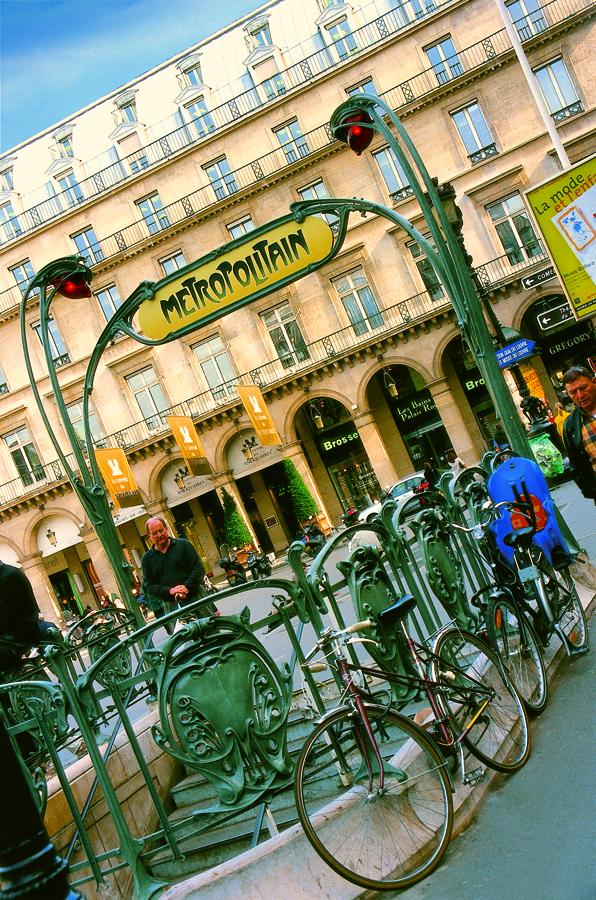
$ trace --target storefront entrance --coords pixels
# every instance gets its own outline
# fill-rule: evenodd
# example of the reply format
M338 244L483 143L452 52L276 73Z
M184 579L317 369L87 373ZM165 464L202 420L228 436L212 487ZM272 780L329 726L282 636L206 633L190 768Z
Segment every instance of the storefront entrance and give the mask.
M66 620L79 618L83 613L83 605L81 601L79 593L67 569L49 575L49 579L55 594L61 613Z

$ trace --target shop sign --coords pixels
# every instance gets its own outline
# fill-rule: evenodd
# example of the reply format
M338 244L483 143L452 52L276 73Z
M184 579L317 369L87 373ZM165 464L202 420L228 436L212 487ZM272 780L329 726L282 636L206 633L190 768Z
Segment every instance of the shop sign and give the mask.
M436 406L431 396L414 397L407 401L396 405L395 410L398 417L402 422L413 420L425 415L436 413Z
M529 275L521 278L521 282L522 288L528 290L549 280L553 279L556 275L555 269L552 265Z
M194 475L210 474L212 470L210 464L206 458L201 442L193 422L191 418L186 416L167 416L166 419L172 431L178 447L185 461L190 472Z
M135 507L142 504L142 499L129 463L122 448L104 448L95 450L96 460L107 488L117 506L126 508Z
M142 302L138 310L138 324L144 335L154 340L163 340L183 329L188 330L204 321L211 321L306 274L326 261L333 249L334 237L329 224L317 216L306 216L300 224L290 216L279 220L270 227L260 229L239 241L231 244L172 274L155 285L146 286L153 295Z
M349 421L332 430L327 430L323 435L317 436L317 443L322 456L342 457L341 451L344 449L348 451L352 448L354 444L361 441L359 433L353 421Z
M555 336L551 337L549 341L543 340L541 344L546 355L550 357L554 357L568 352L577 348L581 348L580 353L583 352L584 345L590 345L584 349L587 351L593 348L595 337L594 329L591 323L587 323L586 327L573 329L573 333L563 332Z
M596 313L596 155L526 192L526 196L538 226L569 299L574 314L579 320Z

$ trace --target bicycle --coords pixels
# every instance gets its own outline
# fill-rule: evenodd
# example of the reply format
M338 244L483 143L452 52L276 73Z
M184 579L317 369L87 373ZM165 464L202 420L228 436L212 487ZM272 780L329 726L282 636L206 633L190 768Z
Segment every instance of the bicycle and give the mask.
M503 535L503 543L512 550L515 577L514 589L517 593L518 603L522 603L525 612L532 618L535 631L545 648L555 633L559 638L568 657L580 656L588 652L588 631L586 617L570 571L571 557L566 553L553 551L550 559L534 537L540 526L531 494L523 489L518 491L516 501L502 501L494 506L507 509L511 514L511 531ZM538 513L543 517L543 512L538 504Z
M491 571L492 583L478 589L470 598L470 602L479 608L488 640L506 667L513 682L531 715L538 715L545 708L548 697L548 680L541 642L532 624L532 617L516 574L499 555L490 534L490 525L505 503L496 504L487 501L483 506L479 523L469 528L455 523L449 523L455 529L472 535L481 558ZM484 594L489 594L486 601L482 600Z
M324 861L343 878L368 890L403 889L425 877L439 864L449 842L453 824L453 783L450 768L459 764L463 784L474 785L483 779L486 771L480 766L467 772L464 748L483 764L500 772L514 772L526 762L530 751L530 734L525 706L491 648L475 636L448 625L433 637L433 647L416 642L410 635L404 618L417 606L414 597L406 595L375 617L382 625L391 626L399 622L417 675L396 674L351 660L346 646L371 639L349 637L372 626L369 619L336 632L328 627L305 658L303 666L318 672L329 665L336 670L343 688L343 704L322 716L300 752L295 771L295 797L298 814L307 838ZM430 717L423 727L381 702L365 685L365 677L414 687L429 698ZM308 663L319 651L327 661ZM454 656L464 660L464 666L456 664Z

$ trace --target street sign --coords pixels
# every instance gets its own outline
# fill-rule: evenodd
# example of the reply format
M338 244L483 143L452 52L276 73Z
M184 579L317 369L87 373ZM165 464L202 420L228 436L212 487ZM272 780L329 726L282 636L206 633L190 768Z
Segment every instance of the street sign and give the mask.
M527 339L520 339L505 347L496 351L497 362L501 369L514 364L519 360L529 356L534 352L535 342Z
M545 331L558 326L569 320L574 318L570 305L567 303L563 303L548 310L548 311L537 314L536 319L541 329Z
M555 277L556 274L554 266L549 266L545 268L529 275L521 278L521 284L524 289L530 289Z

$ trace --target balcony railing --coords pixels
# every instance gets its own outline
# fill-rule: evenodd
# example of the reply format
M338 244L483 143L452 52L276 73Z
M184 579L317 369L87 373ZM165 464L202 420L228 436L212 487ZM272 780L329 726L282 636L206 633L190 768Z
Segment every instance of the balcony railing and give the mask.
M193 145L243 119L277 98L255 86L241 93L210 111L210 120L213 126L208 133L195 127L191 121L160 136L141 149L101 169L78 183L77 205L95 199L106 191L132 178ZM458 53L457 63L450 66L449 77L431 67L384 93L383 97L395 110L407 105L513 49L504 29ZM427 8L420 16L414 16L406 4L382 15L353 32L357 46L352 58L390 39L419 20L451 4L451 0ZM25 209L6 222L4 243L10 242L56 218L72 208L72 188ZM325 48L302 59L281 73L287 92L297 89L343 64L342 60L335 59L331 48ZM554 0L542 7L550 28L591 7L590 0Z

